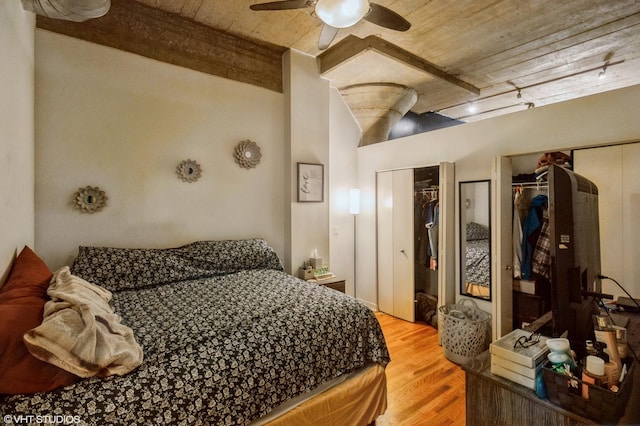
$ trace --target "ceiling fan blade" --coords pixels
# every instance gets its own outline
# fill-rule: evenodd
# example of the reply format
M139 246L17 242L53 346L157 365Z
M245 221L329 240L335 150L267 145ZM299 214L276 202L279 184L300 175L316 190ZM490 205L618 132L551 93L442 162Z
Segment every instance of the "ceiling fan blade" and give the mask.
M324 50L328 48L331 44L335 38L339 30L339 29L326 24L324 24L319 37L318 46L319 50Z
M370 12L364 18L365 20L383 27L398 31L406 31L411 27L411 23L409 22L403 17L397 13L385 7L375 3L370 3Z
M313 5L315 1L309 0L284 0L280 1L277 1L250 5L250 9L255 11L276 10L283 10L298 9L308 7Z

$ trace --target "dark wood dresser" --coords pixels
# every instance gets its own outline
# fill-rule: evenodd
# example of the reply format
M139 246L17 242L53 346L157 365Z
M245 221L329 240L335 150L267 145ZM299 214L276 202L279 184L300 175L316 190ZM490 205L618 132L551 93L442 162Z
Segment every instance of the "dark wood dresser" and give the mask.
M576 415L553 404L547 400L543 400L537 397L534 391L502 377L490 373L490 351L485 351L474 359L463 366L466 382L466 424L476 426L489 425L494 426L503 425L536 426L559 425L579 425L596 424L590 420Z
M490 351L486 351L461 367L465 370L466 388L466 424L476 426L518 425L522 426L573 425L587 425L596 423L589 419L575 414L560 407L545 399L538 398L533 390L491 373L490 368ZM635 368L634 381L632 391L625 413L618 424L640 424L640 368ZM628 342L630 346L637 354L640 350L640 315L632 314L628 327Z

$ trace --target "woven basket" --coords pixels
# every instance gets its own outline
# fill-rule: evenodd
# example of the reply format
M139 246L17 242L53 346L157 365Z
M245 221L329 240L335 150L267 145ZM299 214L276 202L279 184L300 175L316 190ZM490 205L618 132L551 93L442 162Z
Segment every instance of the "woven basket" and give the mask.
M581 416L591 419L600 424L616 424L623 415L632 390L634 371L636 367L635 361L628 366L629 370L617 393L604 388L584 382L576 378L570 379L577 383L577 390L569 386L569 378L566 376L551 369L548 361L543 367L543 377L549 400L553 403ZM589 387L589 399L582 398L581 391L583 384Z
M490 315L478 308L476 303L469 299L463 299L457 304L444 305L439 308L439 317L438 321L441 332L441 343L446 357L451 361L460 364L465 363L487 349L490 341Z

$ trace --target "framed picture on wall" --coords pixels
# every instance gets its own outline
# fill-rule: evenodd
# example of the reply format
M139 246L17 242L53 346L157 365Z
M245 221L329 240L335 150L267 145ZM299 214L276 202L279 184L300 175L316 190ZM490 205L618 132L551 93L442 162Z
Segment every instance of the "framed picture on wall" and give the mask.
M323 186L324 182L324 166L321 164L297 163L297 202L322 202L323 198L324 190Z

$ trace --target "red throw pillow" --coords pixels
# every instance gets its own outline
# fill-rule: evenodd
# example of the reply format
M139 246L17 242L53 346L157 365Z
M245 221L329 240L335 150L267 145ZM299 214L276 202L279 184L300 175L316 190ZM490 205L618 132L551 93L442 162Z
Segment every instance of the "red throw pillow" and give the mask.
M46 293L52 274L47 265L26 245L13 264L4 286L0 290L0 394L11 394L43 392L73 383L80 378L60 368L42 361L32 356L25 345L23 339L24 333L40 325L42 321L44 305L49 298Z

